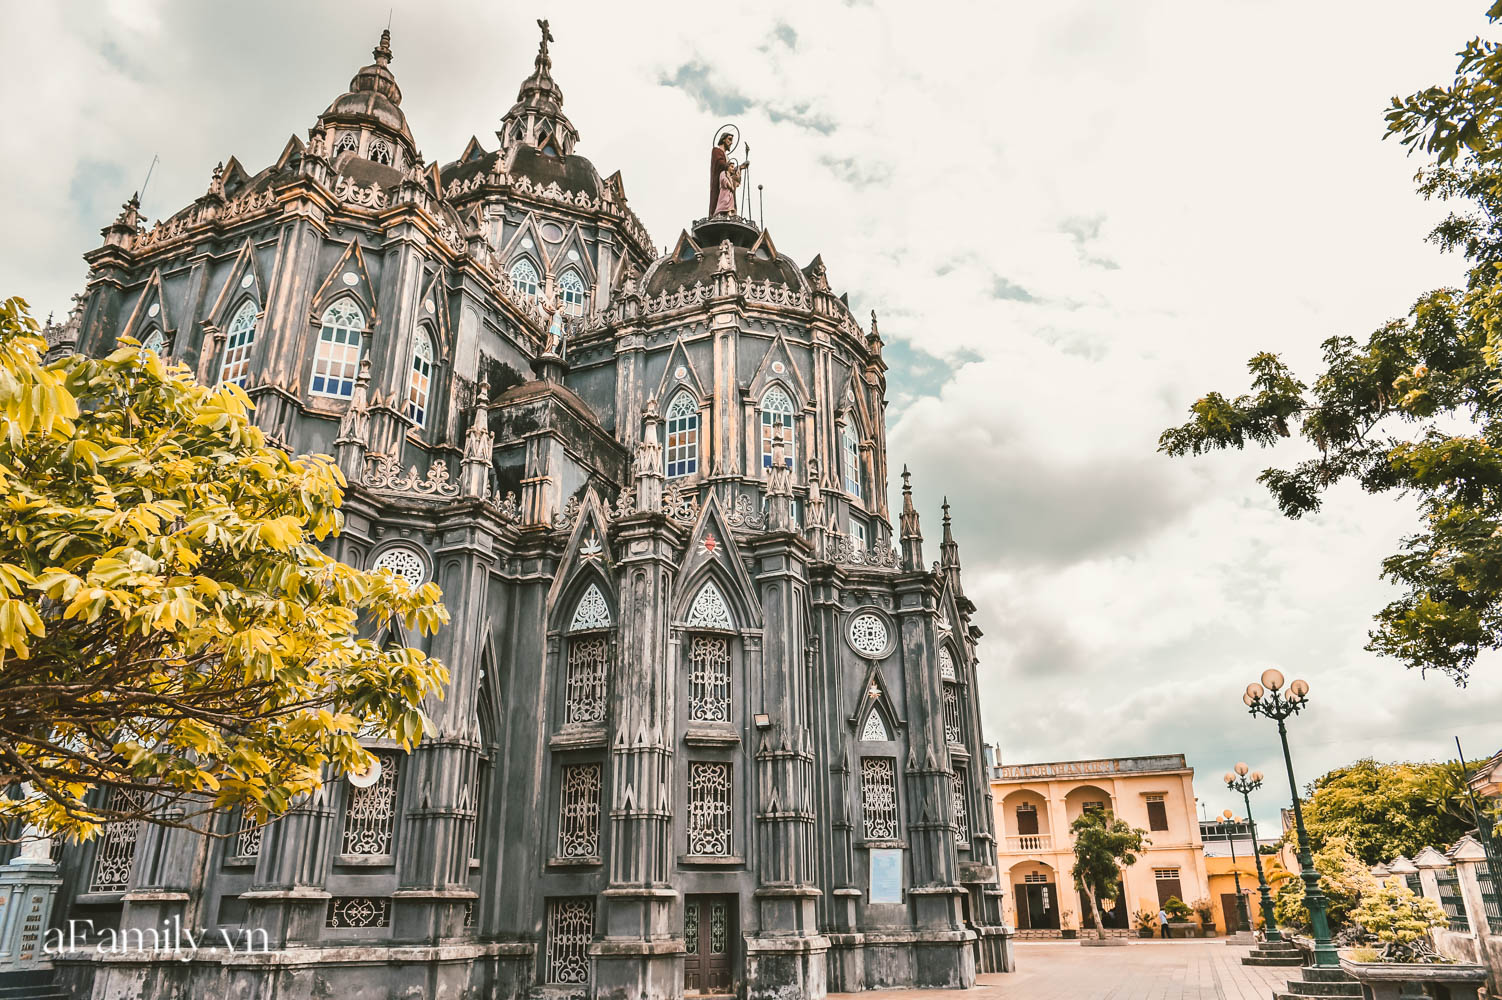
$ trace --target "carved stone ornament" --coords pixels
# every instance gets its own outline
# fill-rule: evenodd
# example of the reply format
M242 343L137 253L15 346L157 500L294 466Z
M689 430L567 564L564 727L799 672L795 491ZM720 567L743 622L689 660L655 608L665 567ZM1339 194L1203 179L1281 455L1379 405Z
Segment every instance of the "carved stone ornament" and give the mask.
M424 498L445 499L457 497L460 491L459 484L451 480L445 459L433 459L426 479L419 480L415 465L404 473L395 456L379 456L368 464L362 484L373 491L395 495Z

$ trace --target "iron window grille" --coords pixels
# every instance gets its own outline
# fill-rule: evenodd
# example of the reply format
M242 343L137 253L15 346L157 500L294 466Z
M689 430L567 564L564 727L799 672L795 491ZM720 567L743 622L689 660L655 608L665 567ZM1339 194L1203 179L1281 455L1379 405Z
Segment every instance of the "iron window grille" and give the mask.
M545 961L545 982L550 985L576 985L589 983L589 961L587 949L593 938L595 917L595 899L591 897L549 899L547 906L546 948Z
M600 797L602 785L602 765L597 763L563 767L562 771L559 812L557 853L559 858L568 859L598 858L600 854Z
M971 840L968 805L968 781L965 771L958 769L952 772L952 782L955 842L959 846L967 848Z
M336 896L329 900L326 913L326 926L330 928L353 928L386 927L390 925L390 900L383 897L357 896Z
M961 709L956 685L952 683L943 683L943 716L946 741L951 744L963 744L962 736Z
M1469 933L1470 929L1470 921L1466 910L1456 869L1452 866L1437 873L1437 879L1441 905L1445 912L1450 930Z
M129 886L137 844L139 820L113 820L105 824L97 846L90 885L90 892L124 892ZM105 807L108 811L131 813L140 811L144 806L144 793L134 789L111 787L107 795Z
M710 762L690 762L688 777L688 854L697 857L727 857L731 855L731 816L732 772L730 763Z
M396 755L388 753L378 753L382 773L375 784L364 788L351 785L345 811L342 844L342 853L347 856L368 857L391 856L397 815L397 789L398 763Z
M730 656L729 639L723 636L695 635L690 638L689 659L689 720L699 722L730 722Z
M861 777L862 811L865 839L871 841L888 841L898 839L899 833L898 804L894 758L869 757L862 759Z

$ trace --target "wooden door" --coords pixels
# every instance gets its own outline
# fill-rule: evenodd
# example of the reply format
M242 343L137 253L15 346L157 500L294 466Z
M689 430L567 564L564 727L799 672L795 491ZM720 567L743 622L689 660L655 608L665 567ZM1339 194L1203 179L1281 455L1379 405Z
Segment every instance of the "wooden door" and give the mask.
M1222 893L1221 898L1224 924L1228 934L1237 932L1243 929L1240 923L1238 901L1238 894L1234 893Z
M700 995L728 995L734 992L735 963L738 952L737 899L732 895L689 895L685 901L684 937L685 941L685 992Z
M1055 887L1053 883L1016 883L1016 893L1015 898L1018 902L1018 920L1020 929L1059 929L1059 917L1056 905Z

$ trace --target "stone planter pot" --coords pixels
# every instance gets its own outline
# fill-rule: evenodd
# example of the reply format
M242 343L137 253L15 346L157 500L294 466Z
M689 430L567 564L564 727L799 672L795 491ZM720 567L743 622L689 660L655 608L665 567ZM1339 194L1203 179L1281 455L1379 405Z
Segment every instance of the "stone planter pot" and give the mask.
M1072 928L1066 928L1061 931L1062 938L1072 940L1077 937L1077 930Z
M1154 937L1156 933L1155 929L1150 927L1139 927L1137 931L1139 938L1144 938L1149 939Z
M1341 957L1340 967L1361 984L1368 1000L1458 1000L1476 995L1477 990L1485 984L1487 971L1485 966L1472 964L1360 963Z
M1188 938L1198 936L1199 926L1192 921L1170 921L1168 925L1169 937Z

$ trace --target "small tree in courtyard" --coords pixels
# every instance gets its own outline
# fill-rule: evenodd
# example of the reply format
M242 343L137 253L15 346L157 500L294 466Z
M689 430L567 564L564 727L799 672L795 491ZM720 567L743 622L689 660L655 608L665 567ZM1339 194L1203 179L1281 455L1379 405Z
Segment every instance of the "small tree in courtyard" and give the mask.
M1135 863L1146 842L1147 831L1133 827L1106 811L1087 810L1070 825L1074 840L1075 861L1071 871L1077 886L1088 898L1098 938L1105 938L1100 909L1100 900L1118 900L1122 890L1120 871Z
M1445 911L1438 902L1415 894L1407 888L1382 883L1362 895L1360 903L1350 914L1351 920L1380 942L1379 954L1383 961L1412 963L1444 961L1433 949L1430 939L1430 929L1447 926Z

